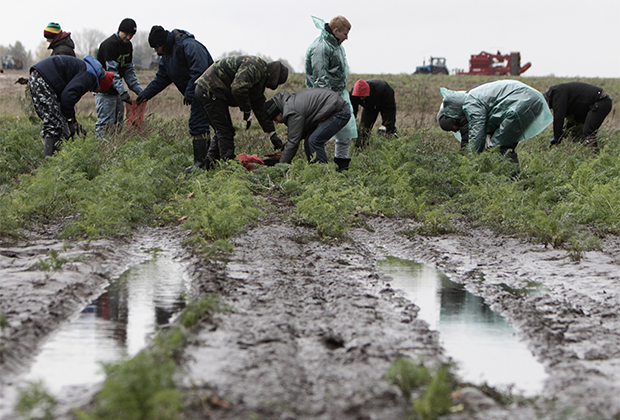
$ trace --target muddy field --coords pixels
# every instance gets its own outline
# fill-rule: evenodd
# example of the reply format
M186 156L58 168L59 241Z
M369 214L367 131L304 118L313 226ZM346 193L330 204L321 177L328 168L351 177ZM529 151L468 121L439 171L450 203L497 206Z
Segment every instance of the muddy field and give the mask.
M399 390L382 379L387 369L397 357L406 356L438 365L450 360L440 345L440 336L418 317L418 308L390 285L390 278L380 273L376 263L388 255L424 263L440 270L488 303L492 309L506 318L549 375L540 397L503 407L474 387L454 394L463 409L445 417L451 420L620 419L620 237L603 238L601 251L585 252L577 262L566 252L512 237L498 236L487 230L460 226L460 233L436 237L408 237L400 233L411 228L409 221L380 218L367 221L367 228L350 231L350 240L342 242L321 241L313 229L292 225L286 221L292 204L283 199L273 203L281 212L270 214L258 226L232 239L236 250L225 267L203 260L181 245L187 233L176 228L138 229L131 239L65 243L57 238L60 226L46 226L26 233L26 239L18 244L0 246L0 419L18 419L8 401L15 377L25 370L47 336L101 293L109 283L128 268L149 258L145 250L159 248L170 251L183 265L191 281L192 298L216 292L235 311L216 315L212 323L203 325L196 340L186 350L177 383L184 392L183 419L406 419L406 404ZM27 73L8 71L0 76L0 95L4 112L20 114L23 87L12 82ZM69 408L86 404L98 389L77 389L58 406L57 419L70 419ZM50 249L69 262L54 271L40 269L38 262L49 260ZM89 94L80 103L80 114L92 114L94 101ZM160 100L173 102L183 109L177 92ZM527 292L535 284L537 293Z
M405 220L371 219L367 229L352 230L350 242L321 242L313 230L288 224L283 214L269 216L261 225L233 239L237 251L224 268L190 254L180 244L185 234L175 228L138 230L131 241L101 240L67 245L55 239L55 228L30 233L27 242L0 249L0 312L8 318L1 337L0 399L4 397L14 375L25 369L43 338L102 291L109 281L130 266L147 258L143 250L158 247L169 250L182 261L192 281L193 296L217 292L235 311L217 315L211 324L204 325L194 344L187 348L178 382L186 397L183 418L237 419L241 418L292 419L403 419L407 417L401 391L383 380L384 373L397 357L406 356L436 364L448 361L436 333L417 317L418 308L390 287L390 278L380 274L375 263L387 255L414 260L436 267L490 304L495 311L506 317L549 374L541 396L528 403L501 406L472 387L456 395L465 409L447 416L452 419L620 419L620 326L618 321L619 297L619 237L602 240L602 252L587 252L577 263L567 253L508 237L498 237L488 231L462 228L463 235L408 238L398 233L410 227ZM40 271L35 266L51 248L72 262L55 271ZM71 405L85 404L95 390L76 390L76 398L60 405L57 418L72 418L66 413ZM518 293L533 281L541 286L539 293ZM18 418L7 413L6 400L0 407L5 419Z

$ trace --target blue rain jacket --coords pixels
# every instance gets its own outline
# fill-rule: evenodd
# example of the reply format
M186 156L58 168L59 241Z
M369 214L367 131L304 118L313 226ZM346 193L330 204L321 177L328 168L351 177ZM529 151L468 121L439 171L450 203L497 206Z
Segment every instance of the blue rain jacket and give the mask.
M345 51L334 35L327 31L325 27L325 21L317 17L311 16L316 27L321 30L321 34L314 40L307 50L305 63L306 83L306 88L324 88L332 90L340 94L341 97L347 101L352 109L353 109L349 94L346 87L349 69ZM356 121L352 113L351 118L345 127L333 137L337 139L344 139L357 138L358 134Z
M487 133L490 137L488 147L503 146L508 146L531 138L539 134L553 121L553 117L544 97L541 93L519 81L511 80L485 83L466 92L462 91L454 91L444 88L440 88L440 92L443 98L443 111L446 116L454 118L466 118L468 123L469 141L469 149L481 152L485 150Z

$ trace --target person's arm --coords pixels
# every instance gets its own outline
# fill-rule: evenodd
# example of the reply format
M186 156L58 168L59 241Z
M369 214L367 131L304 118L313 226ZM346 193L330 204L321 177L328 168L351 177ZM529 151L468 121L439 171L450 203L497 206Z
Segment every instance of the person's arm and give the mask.
M192 40L184 43L184 47L183 49L189 69L190 78L183 96L193 101L196 82L196 80L206 71L209 66L213 64L213 60L206 48L200 43L192 38L189 38Z
M280 159L280 163L290 163L296 154L303 136L303 131L305 123L305 119L300 114L292 113L287 116L288 136L288 140L284 145L283 151Z
M112 83L112 87L120 94L126 91L122 81L119 70L119 66L117 62L113 60L107 60L106 63L106 70L115 74Z
M87 71L80 72L74 77L69 82L61 93L60 98L60 106L62 115L68 119L75 119L75 106L84 94L90 90L94 90L96 86L96 79L94 75Z
M566 116L567 118L568 98L565 92L556 90L553 94L552 99L550 104L553 108L553 131L555 140L560 140L563 133L563 129Z
M465 112L468 123L469 141L473 143L473 149L479 153L484 152L486 145L486 128L488 116L485 109L478 102L468 104Z
M152 98L163 90L172 83L171 79L168 75L163 60L161 60L155 77L139 95L143 97L147 100Z
M125 65L124 78L126 83L130 90L137 94L139 94L144 90L139 82L137 75L135 71L134 63L129 63L126 67Z

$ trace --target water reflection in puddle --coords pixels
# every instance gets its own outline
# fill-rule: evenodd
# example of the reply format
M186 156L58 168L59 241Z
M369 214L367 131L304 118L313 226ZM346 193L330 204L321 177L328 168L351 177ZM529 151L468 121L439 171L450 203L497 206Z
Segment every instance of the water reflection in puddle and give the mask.
M486 384L503 389L514 385L513 391L529 396L540 394L546 376L543 366L536 361L524 343L517 339L514 331L504 318L494 312L484 303L482 298L475 296L437 270L415 262L387 256L386 260L378 261L379 270L394 279L390 283L394 289L402 290L408 299L420 307L419 317L429 323L431 329L439 331L442 345L446 350L447 354L457 362L461 378L465 381L477 384Z
M158 253L154 258L129 269L110 285L107 291L80 313L78 317L67 323L58 331L52 335L42 347L30 369L20 382L42 380L50 392L56 393L65 387L95 384L104 378L100 363L116 361L125 355L131 357L144 348L158 325L167 323L172 314L181 308L181 295L187 291L181 265L173 261L171 257L165 253Z

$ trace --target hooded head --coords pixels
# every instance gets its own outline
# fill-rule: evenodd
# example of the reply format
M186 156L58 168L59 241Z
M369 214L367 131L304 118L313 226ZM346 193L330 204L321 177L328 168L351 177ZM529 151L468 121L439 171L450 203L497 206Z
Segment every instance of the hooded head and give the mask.
M99 79L99 83L100 89L101 92L105 92L110 89L111 85L112 87L112 82L114 78L114 73L112 72L105 71L103 77Z
M165 30L162 26L156 25L151 28L148 39L149 44L151 48L156 48L165 44L168 37L169 31Z
M282 111L278 106L275 100L273 99L269 99L271 100L266 101L264 105L264 109L268 119L271 121L275 119L277 115L281 113Z
M436 119L438 124L442 130L447 131L454 131L454 127L457 126L458 128L458 120L454 118L449 117L444 114L443 104L442 104L437 115Z
M444 88L440 88L440 92L443 98L443 112L447 117L459 119L466 117L463 110L463 106L467 97L467 93L463 91L454 91Z
M61 27L58 23L54 22L50 22L46 27L43 32L44 37L49 40L50 40L54 39L57 35L61 33Z
M368 83L364 80L362 79L358 79L360 80L357 80L353 88L352 92L352 96L361 97L368 97L370 94L370 87Z
M288 68L279 61L275 61L267 64L267 68L268 76L266 86L271 89L274 90L280 85L286 82L289 73Z

